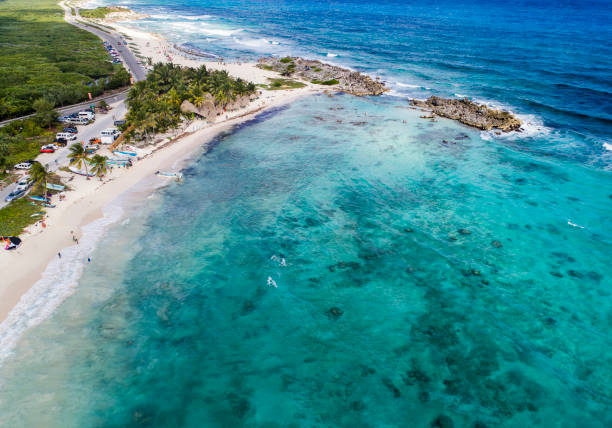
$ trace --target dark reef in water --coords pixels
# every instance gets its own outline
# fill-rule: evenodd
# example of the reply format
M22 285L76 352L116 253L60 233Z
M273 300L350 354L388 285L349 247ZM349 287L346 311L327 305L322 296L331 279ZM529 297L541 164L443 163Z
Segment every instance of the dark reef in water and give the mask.
M413 105L430 110L434 113L440 116L460 121L461 123L487 131L496 128L504 132L519 131L522 124L521 121L509 112L491 109L484 105L480 105L467 99L447 99L435 96L431 96L427 101L412 100Z

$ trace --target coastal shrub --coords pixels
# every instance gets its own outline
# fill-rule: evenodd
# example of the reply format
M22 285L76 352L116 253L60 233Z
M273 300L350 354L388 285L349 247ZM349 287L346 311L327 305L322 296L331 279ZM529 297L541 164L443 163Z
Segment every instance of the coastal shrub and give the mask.
M280 60L281 63L286 63L286 64L294 62L292 61L294 60L290 57L285 57Z
M11 122L0 129L0 179L5 176L5 169L10 169L16 164L24 161L33 159L38 155L41 146L52 142L55 133L55 129L42 129L40 119L35 116L30 118ZM52 124L56 124L54 120ZM48 126L48 123L43 124Z
M274 90L293 89L305 87L306 85L305 83L289 79L278 78L274 79L269 79L270 83L267 87L267 89ZM266 85L262 85L262 87L266 88Z
M324 81L318 80L312 80L312 82L313 84L326 85L330 86L339 84L339 81L335 79L331 79L329 80Z
M272 66L265 64L257 64L257 67L262 69L265 70L270 71L274 71L274 68Z
M104 19L109 13L118 12L130 12L130 9L123 7L99 7L94 9L80 9L79 14L83 17L91 19Z
M96 84L97 79L111 77L120 70L114 67L99 38L92 34L67 23L63 19L64 11L52 0L32 0L28 2L17 0L5 0L0 3L0 96L0 120L21 116L34 112L34 101L43 98L58 106L76 103L87 99L88 92L97 95L106 89L103 83Z
M21 234L26 227L42 218L42 216L32 216L36 213L43 211L40 206L33 204L25 198L21 198L12 202L0 210L0 236L17 236Z

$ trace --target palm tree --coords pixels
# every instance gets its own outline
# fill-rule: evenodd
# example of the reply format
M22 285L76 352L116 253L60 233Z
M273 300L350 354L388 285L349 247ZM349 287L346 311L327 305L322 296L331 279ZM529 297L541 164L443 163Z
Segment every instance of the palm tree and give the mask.
M30 176L34 184L42 186L42 191L43 197L46 197L46 189L47 181L51 174L49 170L39 162L34 162L31 167L29 171Z
M87 177L89 179L89 175L88 171L87 166L89 159L87 158L87 154L82 144L83 143L75 143L70 148L70 154L67 156L70 160L70 165L75 165L80 169L84 163Z
M93 173L100 178L100 181L102 181L102 177L105 175L108 170L107 164L106 162L108 158L107 156L104 156L97 154L91 158L92 169L92 173Z

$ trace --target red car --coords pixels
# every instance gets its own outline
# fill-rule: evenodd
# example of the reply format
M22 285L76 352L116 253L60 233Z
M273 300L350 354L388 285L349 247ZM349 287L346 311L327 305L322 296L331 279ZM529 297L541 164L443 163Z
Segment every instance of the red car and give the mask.
M54 153L56 149L50 146L43 146L40 151L42 153Z

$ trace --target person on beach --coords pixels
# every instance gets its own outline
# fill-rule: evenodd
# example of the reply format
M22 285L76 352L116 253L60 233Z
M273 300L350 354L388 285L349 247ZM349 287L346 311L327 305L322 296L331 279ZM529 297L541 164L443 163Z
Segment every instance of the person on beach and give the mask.
M60 252L58 252L58 258L61 259L61 257L62 257Z

